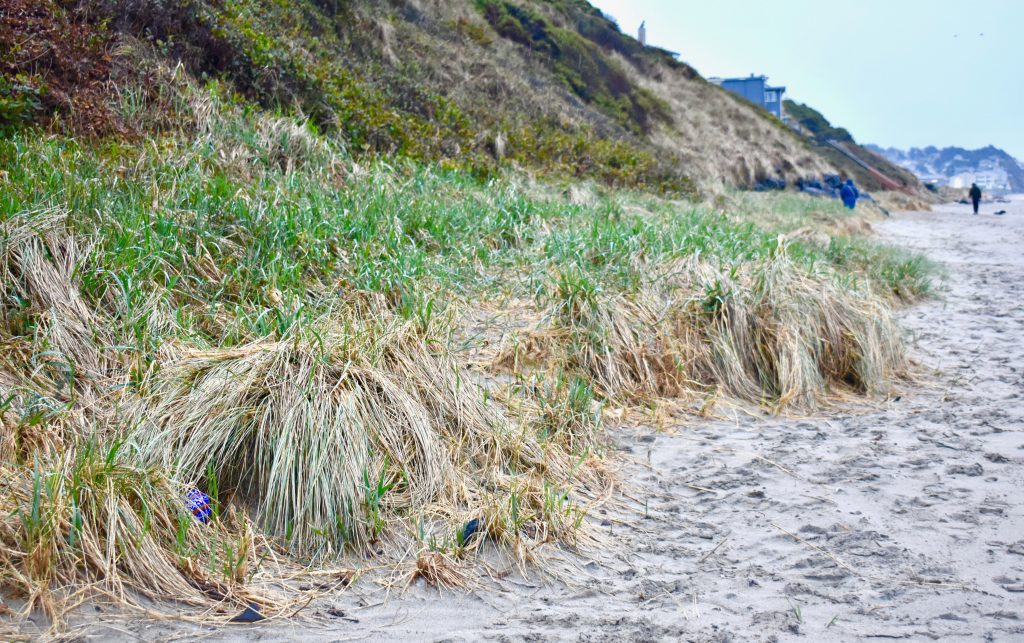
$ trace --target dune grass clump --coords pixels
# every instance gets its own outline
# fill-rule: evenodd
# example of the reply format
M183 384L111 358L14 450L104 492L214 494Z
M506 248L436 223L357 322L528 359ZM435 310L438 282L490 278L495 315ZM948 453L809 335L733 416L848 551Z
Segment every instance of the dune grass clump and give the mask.
M98 376L105 367L105 356L96 350L93 337L105 331L75 285L72 276L79 261L88 251L77 237L69 234L66 226L67 210L48 209L10 218L0 224L0 298L15 303L15 315L30 306L40 313L35 332L42 336L41 341L52 357L66 360L66 364L74 364L82 376ZM5 305L2 319L11 321Z
M0 566L3 570L3 590L11 597L23 600L22 618L39 609L55 623L85 600L110 601L146 610L141 598L168 599L195 606L220 605L222 617L250 603L266 604L269 596L249 587L256 564L254 533L239 516L207 525L199 525L180 501L185 491L156 470L125 465L116 442L107 446L91 441L66 445L60 457L38 458L15 467L10 461L0 468L0 545Z
M666 312L655 300L640 293L630 297L620 294L608 296L587 287L588 278L579 273L559 276L555 303L549 312L548 321L564 332L566 337L567 367L573 371L586 373L602 395L607 398L635 399L653 395L669 395L678 390L679 382L672 354L658 328L659 321Z
M813 409L831 396L845 391L874 394L882 392L906 370L901 334L885 301L865 287L839 281L829 272L814 273L796 265L781 245L776 257L764 262L740 264L727 271L697 259L680 260L663 272L661 278L631 295L602 296L583 276L560 277L553 305L527 341L519 341L507 350L533 350L540 360L590 381L604 399L632 400L713 390L778 411L788 408ZM522 356L510 356L506 351L498 361L528 361Z
M580 454L601 446L601 408L595 397L593 385L577 375L562 372L551 378L530 378L528 386L523 387L523 394L536 401L535 421L541 441L556 440L567 446L573 454Z
M855 273L859 270L865 271L867 280L904 303L912 303L926 298L933 293L935 275L939 269L934 263L926 257L900 248L878 244L859 237L832 237L826 253L830 261L840 269Z
M67 228L67 211L54 209L23 213L0 222L0 302L0 528L0 587L7 598L21 601L16 617L25 618L39 610L58 628L68 612L88 600L111 602L146 611L143 596L213 609L210 619L223 618L249 603L268 604L268 595L251 585L257 567L255 533L243 516L230 516L209 525L199 525L182 501L187 490L156 468L135 466L124 453L116 429L112 391L124 377L111 337L111 321L83 295L77 271L91 249Z
M685 336L697 339L696 346L690 346L692 378L737 397L781 409L790 406L806 409L813 408L830 394L847 390L863 393L881 393L905 370L901 334L886 303L870 292L843 285L827 274L808 273L797 269L783 251L767 264L725 273L704 268L704 292L689 296L688 305L679 307L676 322L686 326Z
M184 350L169 359L144 387L135 409L132 439L142 463L158 466L189 484L206 484L214 475L221 494L249 507L265 532L297 555L321 557L339 553L350 544L363 551L386 535L385 528L402 518L419 520L421 527L435 521L451 532L452 520L483 519L487 527L511 541L525 538L519 527L503 529L505 509L488 505L487 496L511 495L516 485L527 489L570 478L570 454L540 445L536 434L509 421L460 370L447 351L413 324L361 305L329 320L325 331L220 350ZM522 501L517 509L523 520L532 521L537 509Z

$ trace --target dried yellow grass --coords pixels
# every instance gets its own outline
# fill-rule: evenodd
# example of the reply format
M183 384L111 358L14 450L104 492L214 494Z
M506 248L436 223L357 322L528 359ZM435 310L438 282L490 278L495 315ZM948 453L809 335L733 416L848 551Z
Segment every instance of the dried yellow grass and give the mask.
M77 237L69 234L64 225L68 212L60 208L14 216L0 223L0 297L5 299L12 294L17 294L41 311L43 342L58 359L68 360L78 371L77 375L92 377L103 375L108 364L106 358L98 348L103 342L104 328L78 290L73 276L79 261L87 252Z
M392 559L429 540L441 553L454 547L455 535L470 518L482 520L482 532L519 565L541 562L546 544L580 546L588 541L578 501L602 497L603 478L590 457L557 443L542 444L529 421L515 422L477 387L435 337L445 332L397 320L384 303L373 299L346 305L318 331L231 349L199 348L169 342L131 388L110 385L127 381L130 364L108 358L115 333L103 307L118 311L118 297L108 292L99 308L86 306L74 275L86 251L64 226L66 211L54 210L7 219L0 253L3 298L12 293L32 303L46 334L10 342L0 362L0 402L10 402L0 417L0 512L0 562L5 590L26 600L18 619L40 609L59 629L67 613L85 600L98 599L145 611L143 596L203 607L201 618L224 619L250 603L282 610L290 601L267 596L264 586L277 577L259 568L258 558L275 549L322 561L351 545L363 552L389 545ZM201 526L184 508L186 490L215 481L221 490L219 519ZM174 319L165 302L152 299L146 324L160 335L174 335ZM461 583L474 563L459 558L457 569L434 565L423 570L435 583ZM48 347L75 377L62 382L60 368L34 368L40 347ZM30 419L40 401L53 405L41 423Z
M586 375L605 399L633 401L653 396L674 396L718 390L729 396L780 411L786 408L812 410L834 395L846 391L873 394L883 391L906 370L901 334L888 303L865 286L855 287L838 283L831 274L812 274L794 265L782 248L775 258L763 264L746 264L727 271L695 259L682 260L671 266L651 267L651 274L663 275L633 296L600 297L567 312L564 303L555 304L539 324L527 332L514 335L496 357L495 364L513 368L565 369Z
M485 510L489 524L506 524L510 494L517 494L523 522L493 535L514 547L520 563L530 558L528 544L566 538L542 527L525 530L527 523L547 521L542 511L544 485L572 480L573 455L567 451L541 444L528 426L516 426L472 384L444 348L430 343L414 325L361 307L331 320L315 340L298 336L281 342L261 342L237 349L214 351L184 351L153 376L131 411L131 440L140 463L173 471L175 478L190 484L209 484L212 471L220 489L233 492L237 501L251 508L264 530L297 555L321 557L337 554L350 544L361 550L393 532L397 516L414 517L429 530L452 533L467 517Z
M8 596L25 600L18 618L25 618L39 609L59 628L66 613L87 600L111 601L137 611L149 611L143 597L209 608L218 606L221 620L249 603L286 605L285 599L250 589L249 582L257 567L252 531L241 516L210 525L196 524L181 502L184 489L173 484L158 472L120 464L115 447L101 448L97 443L81 443L69 446L60 457L36 461L33 465L0 467L0 568L3 572L3 586ZM231 556L224 558L225 544L230 544ZM217 611L206 616L217 620Z
M706 266L690 268L691 277L681 277L679 286L693 290L696 284L716 284L718 301L710 301L707 292L691 295L676 309L683 314L676 321L695 342L688 342L689 363L693 378L745 400L763 403L777 411L787 407L812 410L832 393L843 390L872 393L883 391L905 368L901 334L887 302L865 288L859 290L837 283L831 275L812 275L797 269L782 251L772 262L757 268L747 267L732 275ZM675 275L687 275L687 270L676 270Z

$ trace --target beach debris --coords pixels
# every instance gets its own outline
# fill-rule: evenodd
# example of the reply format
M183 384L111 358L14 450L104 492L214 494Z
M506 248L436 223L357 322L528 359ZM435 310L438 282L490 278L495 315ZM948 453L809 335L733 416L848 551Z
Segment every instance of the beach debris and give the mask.
M483 525L480 519L474 518L466 523L466 524L460 532L459 539L461 545L466 545L472 537L478 533Z
M185 496L186 505L189 510L195 518L195 519L204 524L208 522L212 513L211 498L203 492L197 489L193 489Z
M250 603L242 613L230 619L230 622L239 623L253 623L261 621L266 618L261 614L259 605L255 603Z
M439 551L425 551L420 553L415 566L408 577L407 586L420 579L432 586L449 590L457 588L467 589L478 585L479 578L471 573L451 554Z
M359 623L359 619L347 615L343 605L338 603L327 609L326 613L330 616L353 623Z

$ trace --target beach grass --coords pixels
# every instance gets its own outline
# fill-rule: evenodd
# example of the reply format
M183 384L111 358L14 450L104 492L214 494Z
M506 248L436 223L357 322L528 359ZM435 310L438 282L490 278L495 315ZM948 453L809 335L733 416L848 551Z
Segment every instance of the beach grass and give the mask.
M249 586L268 557L283 555L305 567L352 554L413 563L412 575L458 586L472 549L461 535L471 520L510 562L544 568L546 551L589 546L586 510L608 494L602 406L638 404L658 397L728 395L778 411L814 408L839 392L880 393L904 370L900 331L892 319L893 304L928 294L932 269L924 260L852 235L831 236L825 245L786 235L813 219L837 220L846 214L815 202L745 196L737 210L591 186L588 198L574 198L575 186L541 183L518 173L491 179L406 159L353 160L339 142L298 121L269 115L230 101L215 84L183 95L190 127L139 143L89 142L25 131L0 140L0 412L5 506L0 531L3 583L56 621L82 598L82 586L137 607L131 592L195 603L258 602ZM211 524L198 523L184 510L182 495L196 486L210 493L217 511ZM472 312L520 301L508 324L469 330Z

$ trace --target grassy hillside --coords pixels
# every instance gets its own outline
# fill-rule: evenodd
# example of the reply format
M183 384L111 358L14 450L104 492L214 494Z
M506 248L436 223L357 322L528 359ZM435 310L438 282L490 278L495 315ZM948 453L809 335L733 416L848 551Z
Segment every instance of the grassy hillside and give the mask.
M667 398L693 413L708 415L723 397L777 412L815 409L839 396L881 393L906 368L892 305L927 294L929 267L920 259L855 236L856 220L834 203L793 194L724 194L712 203L687 199L698 185L757 175L759 165L811 154L783 128L741 105L660 52L639 49L584 3L392 3L384 10L353 2L233 3L114 0L87 4L8 2L19 10L0 36L23 47L6 63L0 162L0 483L0 591L14 610L0 625L31 632L28 616L40 610L58 625L81 600L101 596L130 608L165 610L143 597L174 600L219 623L253 603L266 615L289 615L319 587L351 581L335 572L341 560L361 568L370 557L393 584L420 577L441 587L465 586L486 570L477 550L532 571L550 570L552 558L598 546L587 513L614 494L604 409L651 409ZM196 488L210 494L212 516L196 520L182 498Z
M443 161L487 177L503 164L531 168L550 176L591 177L610 184L686 193L707 182L747 186L768 175L818 174L828 166L799 139L765 115L709 84L665 52L641 46L585 2L517 2L474 0L381 3L323 0L213 2L209 0L81 0L76 2L3 0L14 20L5 21L0 44L13 52L1 68L7 101L0 105L0 122L57 119L83 132L101 134L150 131L173 119L138 124L132 114L142 104L163 101L157 67L180 61L192 76L225 79L236 93L267 108L308 117L319 131L341 133L352 153L398 154L421 160Z

